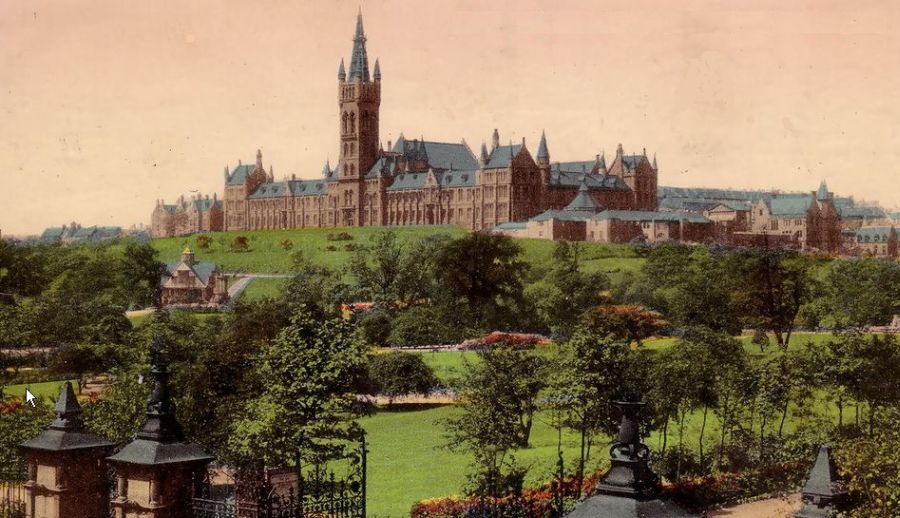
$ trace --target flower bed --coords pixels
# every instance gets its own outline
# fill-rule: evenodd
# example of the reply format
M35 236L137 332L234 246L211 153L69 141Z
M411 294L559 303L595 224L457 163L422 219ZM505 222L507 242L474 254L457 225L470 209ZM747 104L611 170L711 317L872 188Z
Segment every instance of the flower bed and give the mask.
M544 346L550 344L550 340L544 336L536 334L514 333L495 331L481 337L467 340L459 344L458 350L484 350L500 344L516 347L520 347L527 348L537 346Z
M764 496L794 490L801 485L806 474L804 463L777 464L754 470L748 470L732 473L720 473L699 477L686 478L675 482L665 482L663 486L663 494L685 507L694 510L701 510L743 503Z

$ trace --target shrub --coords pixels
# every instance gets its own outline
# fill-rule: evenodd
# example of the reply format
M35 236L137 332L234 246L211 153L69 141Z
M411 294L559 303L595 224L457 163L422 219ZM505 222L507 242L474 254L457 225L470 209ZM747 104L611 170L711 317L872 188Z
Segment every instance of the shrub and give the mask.
M362 247L361 246L354 243L349 243L344 246L344 250L351 252L353 252L361 249Z
M294 246L293 242L289 239L282 240L279 244L282 249L286 251L290 251L293 247Z
M354 239L353 236L346 232L341 232L336 234L330 232L327 236L327 241L349 241Z
M401 352L391 352L382 354L376 354L369 357L368 374L375 393L388 397L390 405L395 397L410 394L427 394L439 383L432 369L425 363L420 355Z
M360 328L368 345L385 345L388 341L392 325L392 320L390 315L385 311L377 310L363 313L358 322Z
M330 252L337 251L337 247L333 245L329 245L325 247L326 252L327 251L332 251Z
M234 238L231 244L231 250L235 252L242 252L249 251L250 247L249 243L249 239L245 236L239 235Z
M210 245L213 239L206 235L198 235L196 238L196 243L199 248L204 250L209 249Z
M439 311L431 306L413 306L395 317L388 339L389 344L397 347L455 343L458 339L458 334L444 322Z

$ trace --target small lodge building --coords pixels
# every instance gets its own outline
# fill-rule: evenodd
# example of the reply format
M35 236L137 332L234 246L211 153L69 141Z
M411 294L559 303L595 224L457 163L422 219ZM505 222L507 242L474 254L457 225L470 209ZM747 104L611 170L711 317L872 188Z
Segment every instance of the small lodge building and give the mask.
M166 264L167 272L162 278L161 291L161 302L163 306L208 306L213 307L225 304L228 300L227 281L225 276L214 263L206 262L195 262L193 253L188 247L181 253L181 259L179 263Z
M898 232L895 226L874 226L859 228L855 230L847 229L843 231L844 247L849 253L862 256L875 257L898 258Z

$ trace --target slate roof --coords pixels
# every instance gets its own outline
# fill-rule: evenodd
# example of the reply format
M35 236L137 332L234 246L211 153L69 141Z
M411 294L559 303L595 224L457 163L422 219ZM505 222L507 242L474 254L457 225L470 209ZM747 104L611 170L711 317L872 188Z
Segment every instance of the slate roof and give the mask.
M484 167L485 169L500 168L504 168L508 167L513 157L515 157L522 149L522 144L517 144L515 145L507 145L499 146L491 152L488 162Z
M563 209L567 211L576 211L596 213L602 210L602 208L590 194L589 189L584 181L583 181L576 195L568 205Z
M462 171L452 170L450 171L445 171L439 175L439 179L441 186L445 188L466 187L475 186L476 170L468 170Z
M610 175L599 175L587 174L580 172L561 172L554 174L551 169L550 187L557 187L566 188L579 187L583 181L587 184L588 188L592 190L614 190L629 191L630 189L623 179L619 177Z
M496 230L523 230L527 228L527 222L506 222L498 224L493 228Z
M39 239L46 240L57 240L61 239L65 231L65 227L49 227L44 230L41 235Z
M726 201L728 202L717 203L713 209L719 206L722 206L732 211L748 211L752 209L752 205L750 202L732 201Z
M629 168L636 168L640 163L646 157L642 155L624 155L623 160L624 164Z
M711 221L702 215L690 212L650 211L607 210L594 215L592 219L600 220L645 221L684 221L692 223L711 223Z
M67 381L62 388L54 410L55 418L46 430L37 436L21 444L21 448L51 451L67 451L91 448L101 448L108 449L112 448L113 444L94 434L88 433L82 418L82 411L72 388L71 383Z
M352 53L348 81L357 81L368 82L370 78L369 75L367 54L365 44L366 39L364 33L361 11L358 15L353 49Z
M191 268L197 277L204 285L208 284L210 275L216 270L216 264L209 262L195 262L191 267ZM173 275L177 268L182 263L167 263L166 266L169 277ZM162 280L165 281L165 276Z
M289 190L288 182L281 181L283 182L266 183L260 184L254 192L249 195L248 199L257 199L283 197Z
M798 217L806 215L813 201L812 195L782 195L765 200L770 212L773 216L788 217L794 216Z
M886 215L891 219L896 221L900 221L900 212L890 212Z
M163 204L162 206L163 210L169 214L174 214L176 211L177 206L173 204Z
M887 213L879 207L871 206L842 206L837 208L841 218L848 219L887 219L888 217Z
M325 194L326 186L324 180L293 180L288 182L288 184L292 194L296 196L310 196Z
M394 181L386 190L391 191L415 189L423 189L429 173L425 172L419 172L417 173L402 173L395 176Z
M206 198L204 199L193 200L193 204L199 212L207 212L213 208L222 208L221 201Z
M255 169L255 164L243 164L235 167L229 176L226 182L227 185L241 185L246 183L247 178Z
M400 158L396 155L390 154L392 155L383 155L374 163L365 176L367 178L376 178L380 176L387 177L392 176L397 167Z
M551 209L531 218L531 221L545 221L549 220L572 221L587 221L597 215L596 211L584 210L555 210Z
M819 188L818 188L816 196L819 201L824 201L828 199L829 193L827 186L825 181L823 180L820 184Z
M200 446L181 442L167 443L143 439L136 439L128 444L119 452L108 458L108 461L142 465L155 465L175 463L209 462L215 458L205 453Z
M875 243L882 242L886 243L895 227L883 226L877 227L861 227L855 231L856 237L856 241L859 243Z
M414 160L419 158L427 160L429 166L439 169L474 170L479 167L478 161L465 144L459 143L448 143L419 140L408 140L401 136L394 145L392 151L403 155L409 160ZM424 145L424 156L418 156L422 151L417 150L416 146Z

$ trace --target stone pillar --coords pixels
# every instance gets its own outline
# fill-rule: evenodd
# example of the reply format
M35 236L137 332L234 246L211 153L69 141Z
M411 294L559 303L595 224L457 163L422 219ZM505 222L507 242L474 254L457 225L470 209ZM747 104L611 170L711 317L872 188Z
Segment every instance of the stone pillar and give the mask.
M109 514L109 491L105 458L114 445L95 435L86 432L81 416L81 410L70 382L65 382L55 409L56 417L49 427L38 436L20 445L28 467L28 478L25 484L26 498L26 518L62 518L78 516L84 518L106 518Z
M800 511L796 514L796 518L826 518L835 516L844 502L847 492L842 481L837 476L837 471L831 455L831 447L823 444L819 449L815 463L801 492L803 505Z
M162 354L160 339L154 339L151 363L151 375L153 387L148 398L146 418L135 439L107 460L116 468L117 486L116 496L112 501L113 515L117 518L188 518L192 517L191 500L208 463L214 459L197 446L185 442L181 427L176 418L174 405L171 401L168 388L168 369Z

